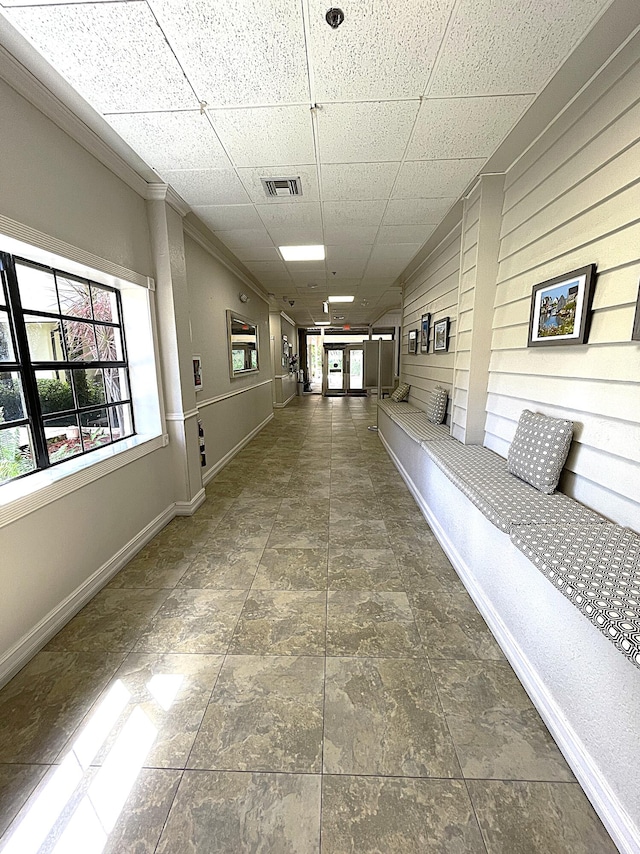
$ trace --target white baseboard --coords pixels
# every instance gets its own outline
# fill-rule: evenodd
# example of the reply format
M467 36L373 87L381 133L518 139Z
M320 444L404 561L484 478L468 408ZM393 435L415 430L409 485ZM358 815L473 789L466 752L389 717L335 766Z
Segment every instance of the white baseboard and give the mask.
M292 399L296 397L296 392L294 391L287 400L281 403L273 403L274 408L279 408L277 409L285 408Z
M179 501L175 503L175 516L192 516L204 502L206 499L206 494L204 486L191 501L187 502Z
M461 556L445 530L427 504L411 477L382 434L378 433L379 437L414 498L439 543L444 550L492 633L541 716L570 767L616 845L623 854L638 854L640 850L640 835L633 821L592 760L579 737L568 723L562 710L550 695L548 690L538 673L531 665L525 651L517 642L477 582L470 568Z
M102 589L121 568L127 563L161 530L176 516L175 505L172 504L152 521L74 591L62 601L0 658L0 688L4 685L91 599Z
M273 411L265 419L235 446L207 471L203 477L203 485L206 486L231 460L237 454L273 419Z

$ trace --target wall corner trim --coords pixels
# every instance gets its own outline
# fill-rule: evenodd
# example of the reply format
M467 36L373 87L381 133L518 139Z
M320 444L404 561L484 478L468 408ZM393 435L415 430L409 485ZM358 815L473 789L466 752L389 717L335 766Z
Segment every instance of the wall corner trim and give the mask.
M155 200L164 201L172 207L181 217L185 217L191 210L190 206L181 198L171 185L164 183L147 183L144 197L148 200Z

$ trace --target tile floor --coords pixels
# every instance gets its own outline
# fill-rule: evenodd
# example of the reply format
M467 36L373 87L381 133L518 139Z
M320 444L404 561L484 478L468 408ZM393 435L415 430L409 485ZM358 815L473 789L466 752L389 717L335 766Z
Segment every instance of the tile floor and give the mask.
M368 400L307 397L293 401L207 486L207 501L194 517L174 520L113 579L0 693L0 850L13 853L120 854L269 854L437 852L444 854L607 854L616 850L428 527L376 435L366 430L376 414Z

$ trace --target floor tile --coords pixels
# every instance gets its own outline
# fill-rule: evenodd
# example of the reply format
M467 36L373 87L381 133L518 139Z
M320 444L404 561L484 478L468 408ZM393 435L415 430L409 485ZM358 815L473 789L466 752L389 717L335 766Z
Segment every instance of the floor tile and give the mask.
M176 586L182 576L191 564L192 557L185 557L183 550L167 549L161 552L143 550L137 555L113 578L108 587L113 588L171 588Z
M234 635L229 648L229 653L248 655L260 654L267 655L325 655L326 594L321 592L299 591L275 591L251 590L243 609Z
M398 658L423 657L424 653L406 593L329 591L327 602L327 656L376 656Z
M382 512L380 504L376 498L366 497L361 497L357 500L337 497L331 499L330 506L330 522L333 524L344 521L373 520L383 520Z
M266 520L229 520L227 516L217 528L215 534L215 539L220 539L231 542L236 549L263 549L267 542L275 520L275 514Z
M353 548L389 549L390 543L385 524L380 518L375 520L354 520L331 522L329 528L329 544L334 547Z
M218 550L215 538L209 541L194 560L179 582L179 587L210 589L249 589L255 576L258 565L262 556L263 549L248 549Z
M313 519L301 520L275 521L266 546L271 549L288 547L305 549L321 548L327 544L329 529L328 522L323 519Z
M427 656L432 660L441 659L486 659L501 660L505 658L492 634L467 593L440 593L422 592L412 595L411 602L419 632L422 638Z
M461 771L427 662L393 659L327 658L326 682L324 769L326 773L419 777L461 777Z
M177 790L181 771L131 767L131 752L120 751L110 768L82 768L73 754L68 755L61 765L50 769L12 825L6 837L10 850L24 854L37 850L39 854L51 854L61 852L100 852L104 854L121 854L125 852L153 854Z
M468 787L489 854L596 854L614 854L618 851L578 784L534 782L470 781Z
M54 761L69 737L78 726L122 661L123 654L96 652L75 653L41 651L0 691L0 763L50 763Z
M0 764L0 838L5 831L48 769L48 765Z
M280 548L273 549L269 548L265 549L252 585L252 589L279 590L327 590L327 547L316 549Z
M320 777L312 775L191 771L185 773L157 850L157 854L260 854L318 854L320 826Z
M344 777L326 775L323 785L322 822L322 854L408 854L412 852L423 854L485 854L485 849L465 784L459 781L370 777Z
M135 647L137 652L196 653L225 654L246 597L246 591L224 590L209 590L180 588L173 591L141 636Z
M229 656L226 660L208 706L188 764L190 768L229 770L305 772L317 773L321 771L322 755L324 664L322 658L287 656Z
M345 548L333 546L329 548L328 577L328 587L333 590L404 591L404 585L400 575L394 553L391 549Z
M141 635L157 611L172 591L168 589L123 589L105 588L92 599L46 646L46 650L127 652Z
M464 776L470 778L563 781L574 781L573 775L530 700L508 663L488 661L435 661L432 665L436 685L456 748Z
M223 662L223 655L194 655L133 653L127 657L108 686L89 713L81 728L73 734L63 753L86 740L95 728L100 717L105 715L107 709L114 709L111 729L103 734L103 738L90 761L95 765L103 764L112 748L123 737L133 712L144 714L148 726L155 730L153 741L140 763L145 767L168 768L184 768Z

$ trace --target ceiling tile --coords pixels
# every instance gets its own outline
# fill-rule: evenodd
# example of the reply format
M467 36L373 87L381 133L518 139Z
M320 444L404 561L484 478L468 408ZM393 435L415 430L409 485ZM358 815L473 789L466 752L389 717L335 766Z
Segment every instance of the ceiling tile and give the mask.
M379 231L377 240L377 244L394 244L423 243L425 239L425 235L430 231L429 227L424 225L401 225L397 226L382 226Z
M415 243L405 244L397 243L395 244L378 244L374 246L371 255L371 261L375 263L380 260L404 259L406 262L414 256L421 246L421 243Z
M317 245L323 243L322 228L320 226L302 228L292 227L285 228L273 227L269 227L269 232L275 245L277 246L288 245Z
M255 205L256 210L268 230L288 228L322 228L321 208L319 202L310 202L303 204L290 204L270 205L269 203Z
M384 163L366 163L326 164L322 166L322 194L324 200L362 200L387 199L390 195L400 164L399 162L386 162Z
M260 228L262 223L253 205L209 205L192 207L193 212L213 231Z
M283 204L303 204L310 201L317 201L319 197L316 165L312 165L247 168L238 168L238 174L252 201L258 204L263 204L268 201L270 205ZM303 195L290 197L267 197L261 181L262 178L300 178Z
M323 202L323 211L325 227L374 227L378 227L385 209L386 201L355 201L351 202Z
M336 276L330 275L327 282L327 293L336 295L343 294L352 294L359 288L362 278L361 276L356 277Z
M286 275L286 268L284 262L280 261L245 262L245 265L249 270L257 275L264 273Z
M377 234L378 226L355 227L349 226L339 227L327 222L327 219L325 215L325 243L335 245L339 244L362 243L373 244Z
M497 97L440 99L423 101L416 124L415 132L407 152L407 160L427 160L488 157L509 132L532 101L531 95Z
M280 255L275 247L239 247L235 246L233 252L242 262L251 261L276 261L281 260Z
M328 271L330 276L335 272L337 276L348 278L362 278L367 263L367 259L359 260L339 260L328 263ZM327 281L331 281L330 277Z
M29 38L58 71L100 112L121 112L186 109L197 106L196 98L146 2L115 2L14 8L7 13L28 34Z
M442 197L459 197L484 164L484 159L470 159L466 160L450 160L407 162L401 167L399 178L393 193L393 198L398 199L422 198L427 199Z
M326 272L325 261L307 261L287 262L286 265L290 273L293 277L300 276L311 276L318 275L325 276Z
M446 198L432 198L397 200L393 199L389 201L383 220L382 230L387 227L405 225L438 224L457 199L453 197Z
M315 163L315 157L310 110L308 106L280 106L241 110L210 110L209 114L216 130L227 151L237 167L283 166L293 163Z
M328 245L326 248L327 264L331 267L333 263L351 259L355 261L367 260L371 252L372 245L362 244L341 245Z
M324 164L333 163L400 161L403 157L418 110L417 102L398 102L334 104L322 104L318 114L320 162Z
M310 283L318 284L318 289L313 291L313 293L324 293L326 278L326 270L310 271L309 270L297 272L290 268L290 274L291 278L297 286L304 287Z
M262 227L254 229L241 229L221 230L215 232L218 238L231 248L246 248L269 247L274 248L273 242L266 229Z
M207 117L198 111L111 114L104 117L117 132L142 158L149 166L157 171L173 169L231 169L231 164L216 136Z
M198 2L194 0L150 0L150 4L199 97L212 105L250 105L308 101L309 95L302 15L299 0L225 0L224 5Z
M345 20L339 30L332 30L326 23L324 6L313 4L310 20L310 44L316 98L321 101L334 100L360 100L382 98L417 98L422 94L438 50L454 0L414 0L410 3L401 4L394 0L348 3Z
M430 95L471 95L539 92L582 37L600 12L609 5L609 0L521 0L516 5L510 0L492 0L489 7L486 0L462 0L449 30L430 91Z
M378 261L370 260L366 271L368 275L382 276L387 275L398 277L407 265L410 259L405 260L399 259L379 259Z
M248 203L247 193L233 170L189 170L179 171L163 170L161 173L164 180L171 184L187 203L194 206L209 205L230 205Z

